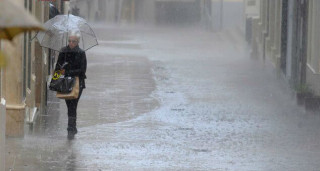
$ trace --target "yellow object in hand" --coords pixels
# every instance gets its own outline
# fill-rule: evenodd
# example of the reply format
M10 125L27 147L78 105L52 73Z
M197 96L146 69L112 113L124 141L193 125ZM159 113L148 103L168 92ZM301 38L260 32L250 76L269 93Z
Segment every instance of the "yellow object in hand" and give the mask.
M61 72L60 71L56 71L56 73L55 71L52 79L55 80L59 79L61 75Z

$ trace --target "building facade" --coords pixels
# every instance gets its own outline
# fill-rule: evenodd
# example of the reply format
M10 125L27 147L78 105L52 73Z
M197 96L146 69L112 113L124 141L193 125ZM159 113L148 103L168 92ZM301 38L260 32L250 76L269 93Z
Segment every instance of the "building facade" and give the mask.
M319 16L320 3L316 0L281 0L277 1L271 0L247 0L247 2L254 1L259 5L256 10L260 12L253 16L247 15L246 19L251 22L247 25L249 32L247 32L247 37L250 37L249 43L251 44L253 57L259 57L265 60L269 60L273 64L279 75L283 76L293 90L297 92L301 91L301 87L307 87L307 90L314 95L309 96L319 103L320 90L319 57L320 59L318 47L320 34L317 28L319 23L316 18ZM247 6L251 4L246 3Z
M41 48L38 41L34 39L36 32L27 32L16 36L12 42L6 41L0 41L0 48L6 57L6 66L1 68L0 69L0 95L1 99L0 104L0 171L4 171L5 159L5 140L6 136L11 137L20 137L24 135L24 128L26 124L33 124L37 115L46 112L47 96L47 79L50 74L50 61L49 50ZM50 1L20 0L12 0L15 4L22 6L38 19L42 24L49 19ZM68 8L68 3L58 0L52 2L57 8L63 12Z
M306 68L306 83L311 86L311 87L314 91L316 95L320 96L320 50L318 46L320 43L320 31L319 29L320 23L317 19L320 15L320 2L316 0L309 0L308 3L308 14L307 43L306 41L307 46L306 53L307 58L306 63L307 63Z

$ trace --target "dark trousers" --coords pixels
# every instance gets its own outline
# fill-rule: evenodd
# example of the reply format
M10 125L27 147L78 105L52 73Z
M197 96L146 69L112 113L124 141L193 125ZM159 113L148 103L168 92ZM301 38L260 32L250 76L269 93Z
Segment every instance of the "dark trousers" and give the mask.
M76 99L69 100L65 100L66 102L66 103L68 110L68 126L67 130L70 131L75 131L76 129L77 112L77 106L83 90L84 89L80 88L79 93L79 97Z

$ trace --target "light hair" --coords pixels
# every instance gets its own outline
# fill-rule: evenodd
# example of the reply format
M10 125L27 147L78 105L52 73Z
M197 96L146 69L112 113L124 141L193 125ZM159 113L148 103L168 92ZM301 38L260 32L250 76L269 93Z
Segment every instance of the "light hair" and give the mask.
M81 35L80 31L76 30L73 30L69 31L68 37L69 35L69 37L72 36L76 37L78 41L80 41Z

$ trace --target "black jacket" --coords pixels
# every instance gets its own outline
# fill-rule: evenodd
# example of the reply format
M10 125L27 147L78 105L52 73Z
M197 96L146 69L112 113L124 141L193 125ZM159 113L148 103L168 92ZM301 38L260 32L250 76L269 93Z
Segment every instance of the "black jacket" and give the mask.
M86 75L85 75L87 67L87 63L85 51L84 51L78 47L80 46L78 46L72 49L69 48L69 46L65 46L67 47L62 48L61 52L59 53L58 60L56 65L55 70L65 69L65 76L79 76L80 86L80 88L85 88L85 83Z

